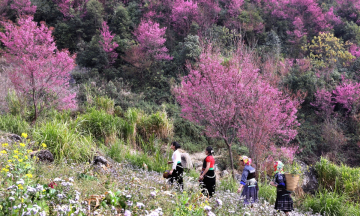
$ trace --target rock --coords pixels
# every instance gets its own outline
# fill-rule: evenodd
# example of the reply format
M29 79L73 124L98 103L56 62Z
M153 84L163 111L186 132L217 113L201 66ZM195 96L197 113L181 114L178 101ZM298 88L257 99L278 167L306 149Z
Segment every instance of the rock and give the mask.
M241 181L241 178L242 174L235 174L235 179L239 181Z
M35 156L40 159L39 160L39 161L44 162L52 162L54 161L54 157L52 153L48 150L41 150L39 151L35 151L30 153L31 158L32 157Z
M193 163L192 163L190 155L187 153L181 153L181 162L184 168L188 169L192 169L193 167Z
M100 164L107 166L111 165L110 164L106 158L102 156L94 156L94 159L93 164L98 165L102 165Z
M10 145L14 143L22 141L22 140L21 136L20 136L16 134L7 133L2 131L0 131L0 144L4 143L8 143Z
M9 138L15 141L16 142L18 142L22 141L22 140L21 136L20 136L16 134L11 134L10 133Z
M227 170L223 170L220 175L222 177L224 177L230 174L229 173Z
M310 193L315 194L315 193L318 189L319 186L318 181L316 176L316 172L314 168L312 167L310 167L306 166L308 167L304 173L303 177L302 188L305 193Z
M199 162L195 162L195 164L194 162L195 168L201 167L202 168L203 163Z

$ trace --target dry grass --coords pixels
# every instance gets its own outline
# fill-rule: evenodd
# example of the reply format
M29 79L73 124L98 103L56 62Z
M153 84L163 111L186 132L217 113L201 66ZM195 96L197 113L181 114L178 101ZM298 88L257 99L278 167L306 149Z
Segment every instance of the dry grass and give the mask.
M0 89L0 113L5 112L8 110L7 102L6 101L6 97L10 89L13 89L13 86L8 76L7 75L8 70L8 66L4 57L0 57L0 84L1 82Z

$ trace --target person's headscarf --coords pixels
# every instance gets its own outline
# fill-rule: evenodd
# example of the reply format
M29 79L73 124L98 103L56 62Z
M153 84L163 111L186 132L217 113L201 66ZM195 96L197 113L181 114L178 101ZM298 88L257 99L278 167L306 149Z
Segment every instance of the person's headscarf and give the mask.
M244 165L251 165L252 161L251 158L246 157L248 156L242 155L244 156L240 156L240 161L242 161L246 164Z
M283 171L284 165L281 161L277 161L275 162L274 163L274 168L275 174L277 173L284 174L284 169Z

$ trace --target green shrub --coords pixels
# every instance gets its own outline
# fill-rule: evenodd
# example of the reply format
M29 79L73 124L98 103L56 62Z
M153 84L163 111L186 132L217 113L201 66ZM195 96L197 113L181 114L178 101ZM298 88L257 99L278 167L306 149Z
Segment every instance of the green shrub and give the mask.
M130 108L126 111L125 115L124 120L124 125L122 129L123 138L126 140L127 140L132 143L135 148L136 146L136 145L135 141L137 132L136 130L136 126L138 121L138 117L141 111L137 110L139 109Z
M99 96L97 97L96 97L94 101L95 107L99 110L103 110L107 113L109 114L113 114L114 112L114 100L109 98L106 96L103 97Z
M77 118L77 122L79 125L81 130L93 136L99 140L104 140L105 143L111 143L115 141L117 135L120 135L123 125L123 121L121 118L110 115L106 111L102 110L98 110L94 108L90 108L88 112L82 115Z
M169 152L163 153L161 152L160 147L157 147L155 152L151 156L145 152L131 152L129 146L125 145L124 141L120 140L119 140L113 144L108 150L107 152L108 156L115 160L115 161L120 162L126 161L140 168L144 168L144 164L147 166L148 170L152 170L154 171L161 172L166 171L168 158L170 157L170 153Z
M106 150L109 157L118 162L123 162L125 159L125 155L127 151L129 151L125 145L123 141L118 139L114 144L110 146L111 147L104 150Z
M321 159L315 166L316 171L318 175L319 184L325 188L331 191L340 191L346 193L352 201L360 202L360 190L360 168L352 168L342 164L339 166L334 164L330 162L325 158L321 158Z
M147 141L153 133L158 138L164 139L172 137L173 133L173 125L172 121L168 118L166 111L162 111L149 115L143 115L141 116L137 125L138 133L142 135Z
M17 95L15 90L10 90L7 95L6 97L6 101L8 105L9 111L9 113L15 116L18 115L24 116L27 112L28 111L27 108L28 108L25 101L22 101L20 97Z
M66 122L60 121L55 119L55 120L40 124L35 127L33 134L35 140L39 143L45 143L48 147L49 151L53 153L56 160L69 159L76 161L87 161L92 158L93 154L95 150L95 145L91 137L92 136L85 136L82 132L77 130L79 125L74 122Z
M196 181L199 177L200 175L201 174L194 169L192 169L186 170L185 168L184 172L185 172L187 176L194 178Z
M30 126L28 122L27 122L19 115L14 116L10 114L5 114L7 115L0 115L0 130L4 130L3 131L12 133L20 135L22 133L28 133L30 130Z
M181 144L182 148L183 149L191 153L196 152L202 151L208 146L212 144L207 139L203 132L204 132L203 127L196 125L189 121L181 117L176 117L174 120L174 140L175 140Z
M260 182L258 183L259 189L258 195L261 199L262 198L271 204L274 204L276 200L277 192L276 193L276 188L270 185L266 182Z
M321 213L322 215L337 216L351 216L360 215L360 209L358 204L355 205L348 202L348 196L344 193L339 194L339 193L329 191L325 189L317 192L315 196L308 195L302 203L303 208L307 210L312 209L316 213Z
M235 180L233 178L231 175L229 175L220 180L220 182L218 186L219 191L220 190L224 190L225 191L229 190L229 191L234 193L237 192L237 191L239 187L239 183Z

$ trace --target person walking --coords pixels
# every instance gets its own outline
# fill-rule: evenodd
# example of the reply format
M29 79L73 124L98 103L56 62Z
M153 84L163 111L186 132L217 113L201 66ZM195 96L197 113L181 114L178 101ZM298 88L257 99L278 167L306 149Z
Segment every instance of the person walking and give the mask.
M251 165L252 160L246 156L241 156L240 159L241 162L244 167L241 178L240 185L237 192L240 193L242 190L241 197L244 198L244 204L246 205L254 203L258 201L258 186L257 182L255 178L255 172L256 170Z
M293 201L291 197L291 192L286 191L286 180L283 169L284 165L281 161L275 161L274 164L275 175L273 181L269 184L277 188L277 195L275 205L275 209L278 210L282 211L286 214L288 215L291 210L292 212L293 208Z
M206 157L204 160L201 174L199 178L199 181L202 189L202 193L206 196L212 197L215 192L216 182L216 176L214 170L215 161L213 155L214 152L212 147L208 146L205 151Z
M183 188L183 167L181 163L181 155L179 151L177 150L181 147L179 143L173 141L170 147L174 152L172 156L172 161L168 161L168 164L172 164L172 169L169 173L170 182L173 184L175 180L177 184L177 185L182 192Z

